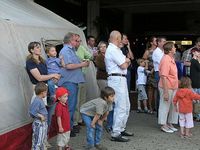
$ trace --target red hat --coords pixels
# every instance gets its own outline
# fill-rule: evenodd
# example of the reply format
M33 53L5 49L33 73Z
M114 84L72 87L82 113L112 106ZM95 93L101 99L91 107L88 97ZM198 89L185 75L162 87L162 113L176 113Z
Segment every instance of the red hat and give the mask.
M55 96L56 94L55 101L57 101L59 97L63 96L65 94L69 94L69 92L66 88L62 87L59 87L56 89Z

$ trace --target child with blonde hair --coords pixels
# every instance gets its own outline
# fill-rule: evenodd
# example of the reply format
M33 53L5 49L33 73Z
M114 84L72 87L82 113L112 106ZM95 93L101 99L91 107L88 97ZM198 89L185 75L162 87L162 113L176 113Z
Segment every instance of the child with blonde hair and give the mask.
M56 47L52 45L48 45L46 49L46 53L48 57L46 61L47 68L48 74L53 74L55 73L60 74L60 71L61 67L65 67L64 61L62 57L58 58L57 59L57 54ZM48 81L48 88L51 100L53 101L55 97L55 85L57 85L57 81L59 80L56 79L52 79Z
M46 48L46 53L48 57L46 61L47 70L48 74L56 74L54 73L60 74L60 71L61 67L64 67L64 61L62 57L58 58L57 59L57 54L56 47L52 45L48 45ZM48 90L49 96L47 101L48 107L48 125L50 128L52 115L53 114L55 107L54 101L55 97L55 92L57 85L58 80L54 78L49 80L48 81Z
M144 107L144 112L147 113L148 113L147 103L147 99L148 99L145 87L147 82L147 75L151 72L148 69L148 61L141 58L142 59L138 59L137 62L139 66L137 70L137 80L136 82L138 94L138 108L137 112L139 113L143 112L143 110L141 108L141 100L143 103Z
M180 81L180 85L179 89L176 93L175 98L174 96L173 102L177 112L179 112L179 117L180 131L180 135L182 138L187 137L191 137L192 135L190 130L193 126L194 128L193 117L193 113L192 115L193 109L193 100L196 99L200 99L200 95L193 92L191 86L191 81L189 77L182 77Z

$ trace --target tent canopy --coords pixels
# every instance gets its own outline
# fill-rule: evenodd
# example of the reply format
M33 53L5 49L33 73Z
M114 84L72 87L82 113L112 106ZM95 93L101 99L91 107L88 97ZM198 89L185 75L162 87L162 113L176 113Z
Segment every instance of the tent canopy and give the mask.
M37 41L41 42L41 39L52 40L58 40L62 41L65 34L70 31L78 34L82 37L83 45L86 45L84 33L76 26L57 15L50 11L29 0L0 0L0 32L1 36L0 45L0 81L1 79L0 86L1 93L0 102L0 135L20 127L31 122L30 118L28 115L28 108L33 91L32 86L26 71L25 68L26 57L29 53L27 48L28 44L32 41ZM87 77L90 81L90 85L88 88L89 92L88 98L91 99L97 96L99 92L95 80L91 80L91 76L93 78L95 77L94 66L91 65L89 69ZM43 56L45 56L44 51L43 52Z

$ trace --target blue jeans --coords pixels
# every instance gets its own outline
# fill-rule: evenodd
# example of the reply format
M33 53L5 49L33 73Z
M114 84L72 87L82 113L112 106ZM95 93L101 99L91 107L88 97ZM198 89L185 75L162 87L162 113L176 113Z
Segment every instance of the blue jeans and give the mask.
M55 85L57 85L51 78L50 81L49 79L47 83L48 85L48 90L50 97L54 96L55 94L55 89L56 91Z
M49 79L47 83L48 85L48 90L49 96L47 100L48 106L48 130L50 129L52 116L54 112L56 104L55 105L54 98L56 88L55 87L56 83L51 79L50 80Z
M158 116L158 112L160 101L160 93L158 87L159 79L160 81L159 73L157 70L154 75L154 77L156 81L157 85L156 92L156 106L157 118Z
M107 117L107 121L106 128L108 129L112 129L113 122L114 108L114 102L113 104L113 108L109 113Z
M193 88L193 92L199 94L200 94L200 88ZM200 120L200 114L195 114L194 118L195 116L197 120Z
M95 128L93 128L91 127L91 123L93 119L93 117L82 113L81 116L82 114L82 118L85 124L86 124L86 128L87 132L86 130L87 138L87 145L90 146L94 146L100 144L101 139L102 135L103 129L98 123L95 124Z
M73 129L74 119L74 115L77 103L78 88L78 84L69 82L65 82L62 86L66 88L67 90L68 88L69 94L68 98L68 102L70 117L70 125L71 129Z

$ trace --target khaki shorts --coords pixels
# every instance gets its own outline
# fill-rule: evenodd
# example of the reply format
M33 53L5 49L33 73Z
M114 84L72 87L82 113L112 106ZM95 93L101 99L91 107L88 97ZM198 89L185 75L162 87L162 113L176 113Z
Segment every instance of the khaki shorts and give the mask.
M70 137L70 131L69 131L62 133L58 133L57 138L57 145L61 147L69 146L68 145L68 144Z
M138 99L139 101L143 100L147 100L148 98L146 92L145 85L137 85L138 95Z

